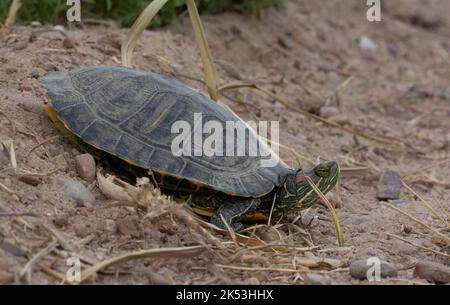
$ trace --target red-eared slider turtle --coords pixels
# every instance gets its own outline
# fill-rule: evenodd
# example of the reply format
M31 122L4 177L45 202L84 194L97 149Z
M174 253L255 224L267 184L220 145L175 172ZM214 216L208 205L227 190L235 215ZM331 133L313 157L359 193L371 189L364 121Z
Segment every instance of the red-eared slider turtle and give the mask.
M176 122L184 122L193 128L185 135L185 139L195 139L197 130L206 131L193 118L201 114L203 122L212 121L226 126L227 122L242 122L238 116L198 92L175 80L158 74L119 67L91 67L77 69L70 72L50 72L44 79L50 101L44 109L56 125L70 132L71 137L84 145L139 168L152 172L161 189L191 195L189 202L196 213L211 217L211 222L220 227L225 227L221 216L236 230L242 228L241 220L252 215L267 215L273 206L274 213L309 207L319 199L304 177L309 176L324 193L333 188L339 177L339 168L336 162L322 163L312 168L300 169L291 169L279 162L270 167L261 165L267 154L260 153L268 147L261 144L259 154L250 154L247 144L244 153L236 156L239 142L259 141L253 132L233 133L230 139L228 133L223 137L228 143L217 144L221 153L205 154L191 153L175 154L172 145L180 134L173 131ZM200 138L205 142L210 134L202 132ZM232 153L225 147L231 147L227 140L233 140Z

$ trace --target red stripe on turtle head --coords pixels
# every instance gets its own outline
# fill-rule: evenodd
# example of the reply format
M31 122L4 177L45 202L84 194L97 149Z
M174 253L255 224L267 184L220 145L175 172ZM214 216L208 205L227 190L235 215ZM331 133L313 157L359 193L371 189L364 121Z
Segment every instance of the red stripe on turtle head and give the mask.
M298 182L298 183L307 181L307 175L305 174L300 174L296 176L296 182Z

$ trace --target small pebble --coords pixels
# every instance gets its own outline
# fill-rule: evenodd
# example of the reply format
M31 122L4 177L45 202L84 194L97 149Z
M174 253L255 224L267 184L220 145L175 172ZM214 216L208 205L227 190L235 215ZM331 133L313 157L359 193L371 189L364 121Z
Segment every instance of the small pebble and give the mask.
M28 46L28 42L26 41L20 41L16 43L15 43L13 47L13 50L16 51L22 50L26 48Z
M339 110L335 107L331 106L322 106L320 109L320 116L324 118L328 118L333 117L339 114Z
M367 264L368 260L366 259L357 260L352 262L349 269L351 276L357 279L363 280L367 280L367 273L370 268L373 268L373 264ZM381 278L396 277L398 272L396 268L391 264L384 261L380 261L380 274Z
M13 282L14 280L14 274L10 272L4 271L0 271L0 284L8 284Z
M106 219L105 224L105 230L108 232L112 233L116 233L117 231L117 226L114 220L108 219Z
M90 182L94 181L96 174L96 164L94 159L92 155L85 153L87 154L82 154L75 157L75 163L77 171L81 178L85 180L86 181Z
M376 51L377 47L375 43L369 37L364 35L360 38L359 45L360 48L365 51L369 51L373 52Z
M89 212L92 212L94 209L94 207L92 203L88 202L84 202L83 205Z
M245 281L247 285L260 285L260 281L255 277L251 277L247 279L245 280L247 281Z
M80 205L86 202L95 203L95 199L91 192L82 184L74 179L61 177L57 177L55 180L55 184L56 188L63 192L69 197L75 200Z
M93 230L92 229L88 224L82 224L78 223L80 224L75 224L73 227L73 229L78 238L83 238L91 234Z
M36 79L40 77L40 72L37 70L34 69L30 71L30 75L32 78L36 78Z
M307 285L329 285L331 284L331 280L328 278L324 276L312 273L306 273L304 276L304 283Z
M422 261L424 262L419 262L416 266L414 270L413 276L416 277L428 280L429 281L437 283L450 283L450 267L439 263L426 261Z
M55 225L59 227L64 227L68 225L68 221L69 215L65 213L61 213L57 215L54 220Z
M156 285L167 285L171 284L171 281L167 278L153 271L147 271L145 274L149 282L149 284Z
M67 49L74 48L75 46L75 44L72 39L71 39L67 37L63 41L63 47Z
M378 184L377 198L380 200L394 200L399 199L400 195L401 183L400 176L398 172L391 170L386 170L380 177Z
M58 31L64 32L65 28L64 30L64 26L60 25L57 25L53 27L53 30Z
M41 182L42 181L38 178L33 176L28 176L24 175L19 177L19 181L20 181L27 184L32 186L36 186L40 184Z
M30 26L34 28L42 26L42 24L38 21L32 21L30 24Z
M289 42L291 41L282 37L279 37L278 40L278 44L283 48L288 50L293 48L293 46L291 42Z

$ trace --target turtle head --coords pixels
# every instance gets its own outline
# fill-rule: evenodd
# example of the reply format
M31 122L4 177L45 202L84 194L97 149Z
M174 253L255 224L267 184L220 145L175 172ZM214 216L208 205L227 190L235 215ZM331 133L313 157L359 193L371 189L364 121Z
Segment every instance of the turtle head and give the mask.
M284 205L302 209L306 208L318 201L319 197L313 189L307 180L308 176L321 191L325 194L335 186L338 180L340 172L339 166L337 162L331 161L332 162L321 163L313 167L298 170L296 174L287 178L284 185L280 188L279 199L283 206Z

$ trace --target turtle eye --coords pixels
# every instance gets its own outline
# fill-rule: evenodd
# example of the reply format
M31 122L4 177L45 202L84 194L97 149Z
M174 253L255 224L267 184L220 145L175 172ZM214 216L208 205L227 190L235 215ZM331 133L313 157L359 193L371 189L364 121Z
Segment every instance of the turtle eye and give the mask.
M315 169L315 174L320 177L327 177L329 175L330 171L330 169L329 168L324 166L325 167L320 167Z

